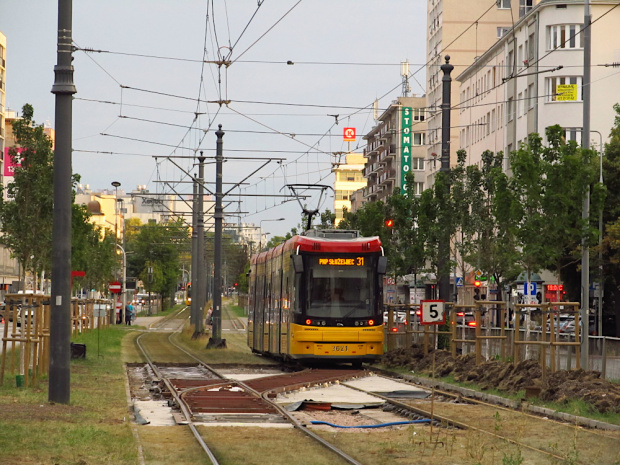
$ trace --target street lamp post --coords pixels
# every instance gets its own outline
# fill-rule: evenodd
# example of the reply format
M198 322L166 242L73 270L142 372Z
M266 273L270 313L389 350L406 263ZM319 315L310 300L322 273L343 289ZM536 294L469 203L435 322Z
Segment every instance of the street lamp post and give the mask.
M121 316L121 323L125 322L126 317L125 312L127 302L126 291L126 272L127 266L125 249L121 245L117 244L116 245L121 251L123 256L122 269L122 283L121 281L122 286L121 290L122 294L122 306L120 314Z
M603 208L600 209L599 216L599 275L598 298L597 327L597 335L602 336L602 315L604 288L603 263L602 250L603 222ZM599 182L603 187L603 154L602 135L599 131L590 129L590 131L598 134L600 140L599 147L599 159L600 163ZM587 330L589 334L589 320L587 324ZM586 327L585 323L583 327Z
M262 224L263 222L272 221L283 221L286 219L284 218L280 218L276 219L266 219L260 220L259 225L259 230L260 234L259 241L259 253L262 249L262 238L263 234L262 229Z
M121 183L117 181L115 181L110 184L115 188L115 240L118 241L118 189L121 185Z

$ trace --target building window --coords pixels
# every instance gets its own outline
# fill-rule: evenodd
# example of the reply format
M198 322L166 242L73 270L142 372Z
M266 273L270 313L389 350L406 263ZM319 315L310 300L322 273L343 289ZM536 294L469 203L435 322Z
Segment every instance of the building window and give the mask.
M529 109L533 109L535 105L535 100L534 89L534 85L533 83L528 85L528 107Z
M572 77L554 77L546 79L546 96L547 102L559 102L582 101L582 78L574 76ZM572 86L569 88L558 88L558 86L566 86L568 85Z
M524 113L524 105L523 94L521 93L519 93L517 99L517 117L521 117Z
M413 144L414 146L418 146L425 145L425 133L413 133Z
M423 171L424 169L424 158L418 157L413 157L411 160L411 164L412 170L419 171Z
M510 9L511 7L511 0L498 0L497 3L498 8L501 9Z
M422 182L414 182L413 188L414 194L414 195L418 196L421 195L424 189L424 183Z
M527 14L533 7L533 0L520 0L519 3L520 4L519 11L519 16L521 17Z
M425 112L426 114L426 110L423 108L413 108L412 111L413 121L425 121L426 117Z
M506 109L507 119L508 123L514 119L514 101L512 97L510 97L507 102Z
M583 48L583 34L580 33L582 26L581 24L565 24L563 25L547 26L547 50L562 49L566 49Z
M573 141L579 143L577 144L581 144L582 135L580 134L582 133L581 128L568 128L564 129L564 138L566 142Z

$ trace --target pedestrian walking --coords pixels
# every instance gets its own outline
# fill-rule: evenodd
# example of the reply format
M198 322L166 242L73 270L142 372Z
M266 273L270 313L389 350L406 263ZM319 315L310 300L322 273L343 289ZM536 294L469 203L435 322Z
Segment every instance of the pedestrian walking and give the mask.
M133 306L130 304L128 304L125 309L125 319L126 325L131 325L131 323L133 316Z
M206 318L206 325L210 326L212 325L212 321L213 307L209 307Z

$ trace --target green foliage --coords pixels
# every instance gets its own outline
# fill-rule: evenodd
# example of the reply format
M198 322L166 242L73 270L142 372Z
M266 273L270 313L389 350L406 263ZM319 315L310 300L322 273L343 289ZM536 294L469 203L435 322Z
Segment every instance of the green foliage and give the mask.
M181 266L179 250L187 250L189 246L189 236L187 227L179 220L162 224L150 223L140 226L133 225L130 233L126 235L126 240L128 255L128 275L138 277L142 280L147 291L160 294L164 298L173 296L181 273ZM149 268L153 270L149 275Z
M7 200L0 199L0 214L2 234L0 241L9 248L25 270L35 273L51 269L51 242L53 218L53 154L51 141L44 131L42 125L36 125L33 119L34 111L32 105L26 104L22 110L22 118L14 121L13 128L15 139L21 150L10 148L8 153L22 165L15 168L13 179L7 186Z
M14 121L13 130L19 149L10 148L9 153L22 165L15 168L13 179L7 186L7 201L0 197L1 242L9 248L24 270L36 274L51 270L52 229L53 221L53 167L54 155L51 141L45 133L42 125L37 125L33 119L34 111L32 105L26 104L22 110L22 118ZM89 215L84 206L72 205L72 269L86 271L86 276L82 283L87 283L89 288L99 287L108 282L114 267L115 248L101 239L101 233L89 220ZM79 180L79 175L73 174L72 181L74 186Z

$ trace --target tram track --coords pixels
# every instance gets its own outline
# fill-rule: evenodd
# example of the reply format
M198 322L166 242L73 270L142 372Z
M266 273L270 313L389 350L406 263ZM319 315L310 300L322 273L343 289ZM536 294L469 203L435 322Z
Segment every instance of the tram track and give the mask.
M529 414L521 410L487 403L464 395L435 388L434 402L385 396L371 389L359 390L380 398L392 406L391 411L403 418L432 418L443 426L451 426L480 435L498 443L505 443L523 452L535 461L523 463L615 463L600 460L604 450L608 450L607 456L612 456L619 447L617 434L581 428L574 424L568 424ZM209 395L209 390L217 387L224 388L216 402L222 404L230 396L232 388L239 388L272 405L275 411L256 413L255 421L259 423L287 420L297 429L338 455L347 463L362 463L346 453L350 448L344 444L334 445L329 439L334 435L322 433L314 426L310 426L309 417L290 412L274 400L281 394L285 395L295 390L312 390L315 385L319 390L321 385L338 384L350 387L347 379L362 376L364 372L349 369L339 373L330 373L326 370L310 370L301 373L266 376L243 382L230 380L217 369L206 364L175 341L175 336L183 327L186 318L178 316L151 326L156 332L163 328L170 333L167 338L174 351L184 354L189 363L209 369L218 378L208 383L197 381L195 385L176 386L166 387L166 391L180 391L180 403L189 401L188 413L183 412L186 419L193 423L196 433L200 436L200 426L203 422L235 418L233 413L220 410L201 412L198 407ZM567 448L577 448L578 444L601 444L589 451L580 448L579 457L567 462ZM552 437L569 438L570 444L552 443ZM235 419L241 422L247 422L250 413L243 413ZM405 380L411 384L429 390L434 389L411 380ZM402 382L402 377L389 375L382 377Z
M164 374L150 355L142 340L148 333L144 333L136 338L136 343L146 362L159 381L163 383L168 394L173 397L175 406L179 408L184 418L183 422L191 431L194 437L212 464L217 465L218 461L210 447L205 442L197 428L197 424L194 420L197 415L213 414L220 420L233 417L239 420L245 414L243 419L247 421L249 415L268 415L272 422L275 415L282 417L300 431L348 463L355 465L362 464L323 438L311 431L288 411L269 398L270 392L282 385L283 378L279 378L281 382L274 382L277 377L269 377L261 382L256 380L253 384L262 391L257 390L248 383L228 379L216 369L208 365L173 340L173 336L182 330L187 318L177 318L181 312L151 325L151 330L158 330L165 326L169 329L176 324L168 337L169 344L185 354L199 366L208 370L217 378L207 381L202 379L194 381L171 379ZM342 376L342 369L336 373L315 371L303 374L296 380L288 382L294 386L306 384L330 382ZM264 421L266 417L259 418Z

